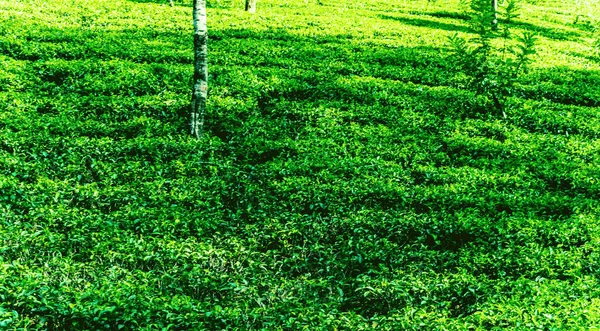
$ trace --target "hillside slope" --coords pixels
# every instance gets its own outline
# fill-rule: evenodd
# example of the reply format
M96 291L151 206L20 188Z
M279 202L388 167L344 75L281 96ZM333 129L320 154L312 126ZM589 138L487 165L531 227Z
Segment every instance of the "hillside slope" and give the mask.
M501 113L463 83L465 73L456 69L448 42L450 36L474 37L459 1L375 1L357 2L260 0L256 15L245 14L241 3L221 0L208 4L210 95L206 137L197 142L186 135L192 71L191 8L180 3L171 9L166 1L85 0L21 1L0 0L0 328L8 330L301 330L502 330L589 330L600 324L600 61L594 46L594 2L579 8L562 1L524 2L519 15L509 26L514 37L528 31L537 34L536 53L528 71L519 78ZM497 36L495 46L507 43Z

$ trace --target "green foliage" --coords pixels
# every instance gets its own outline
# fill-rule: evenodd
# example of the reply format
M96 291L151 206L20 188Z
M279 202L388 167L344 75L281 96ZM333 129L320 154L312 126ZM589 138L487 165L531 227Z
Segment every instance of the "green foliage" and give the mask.
M521 0L506 0L506 5L504 8L504 19L506 23L512 23L514 19L520 16L519 12L521 5Z
M537 33L536 57L531 57L532 39L516 40L473 34L470 18L456 11L457 2L347 3L325 0L321 4L264 0L256 15L246 15L241 5L213 2L209 11L210 95L206 137L199 142L186 136L192 73L190 7L178 1L172 9L166 1L85 0L81 1L0 1L0 330L588 330L600 324L600 217L600 112L600 68L596 59L580 53L579 43L592 40L592 31L573 25L568 3L522 3L520 20L510 22L513 35ZM493 93L498 93L506 119L493 112ZM457 32L454 56L444 45Z
M593 28L597 25L598 17L598 12L600 4L598 0L575 0L573 7L574 19L573 24L579 24L585 26L589 28Z
M487 0L470 0L469 4L470 10L469 10L471 29L472 27L473 31L483 38L489 38L491 33L490 31L495 23L497 14L491 5L491 1Z
M484 97L485 101L482 107L487 108L493 107L497 113L501 113L506 116L504 110L508 98L514 96L516 92L516 86L521 76L527 71L527 65L532 62L531 57L535 52L535 34L526 31L521 37L517 39L518 43L514 46L506 44L511 42L508 27L504 27L503 32L504 44L500 46L494 38L497 34L492 23L495 16L488 1L472 0L471 5L471 27L478 37L467 40L455 34L449 38L449 45L453 54L450 60L457 71L456 82L458 86L474 90L476 94Z

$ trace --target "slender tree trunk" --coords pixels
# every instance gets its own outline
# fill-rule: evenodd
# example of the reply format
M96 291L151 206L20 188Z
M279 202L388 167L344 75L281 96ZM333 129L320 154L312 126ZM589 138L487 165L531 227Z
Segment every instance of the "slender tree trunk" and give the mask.
M249 12L250 13L255 13L256 11L256 0L246 0L245 3L245 10Z
M194 79L192 94L190 123L191 129L191 134L197 138L202 137L204 126L204 116L206 108L207 94L208 89L207 80L208 73L207 64L207 35L206 12L206 0L193 0L194 44L194 68L193 81Z
M498 7L498 1L496 0L491 0L492 12L492 29L495 30L498 28L498 13L497 15Z

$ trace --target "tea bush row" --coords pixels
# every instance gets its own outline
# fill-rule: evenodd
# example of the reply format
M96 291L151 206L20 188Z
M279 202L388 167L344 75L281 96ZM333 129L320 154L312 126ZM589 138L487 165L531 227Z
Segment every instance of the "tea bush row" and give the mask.
M461 88L446 45L450 32L468 32L468 24L452 3L430 3L425 10L416 3L355 5L351 11L341 3L312 4L264 2L265 10L250 18L235 8L211 8L211 90L207 137L199 142L185 136L190 77L189 8L127 1L52 3L41 13L31 1L6 4L0 47L0 145L0 326L9 329L179 329L415 329L585 329L598 324L598 194L597 77L592 69L580 67L541 47L545 60L536 60L530 73L519 80L514 95L507 98L506 117L490 112L472 90ZM538 29L544 42L560 50L569 47L568 40L556 38L555 21L533 15L529 24L515 19L515 29ZM564 24L567 38L587 35ZM561 64L565 69L546 69L539 61ZM524 6L528 12L545 8L542 4Z

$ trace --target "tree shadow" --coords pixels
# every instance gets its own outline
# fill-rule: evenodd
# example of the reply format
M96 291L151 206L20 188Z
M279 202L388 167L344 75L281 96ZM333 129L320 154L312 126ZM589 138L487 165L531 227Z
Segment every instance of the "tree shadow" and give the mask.
M594 62L600 63L600 53L596 53L588 52L588 54L581 52L569 52L566 54L578 57L584 59Z
M425 15L430 16L441 18L447 18L467 21L471 19L469 15L465 13L456 12L442 11L438 11L436 12L426 12L421 15Z
M473 31L467 26L463 26L454 24L444 23L432 20L423 19L415 18L411 18L401 17L381 14L376 16L382 19L397 21L401 23L421 27L425 27L433 29L438 29L442 30L469 33ZM430 16L435 16L434 14Z
M527 22L519 21L514 21L507 25L513 27L520 28L538 35L549 39L566 41L568 40L572 40L575 38L580 36L580 34L572 31L561 31L553 28L549 28L536 25Z
M470 26L445 23L433 20L418 18L411 18L380 14L378 17L382 19L397 21L401 23L421 27L451 31L469 33L475 32L469 27ZM538 26L527 22L519 21L514 21L510 23L500 23L510 28L519 28L546 38L556 40L572 40L575 38L580 36L580 34L572 31L562 31L552 28ZM470 20L469 16L464 14L448 12L435 12L431 13L424 13L420 15L444 18L448 18L466 21Z

